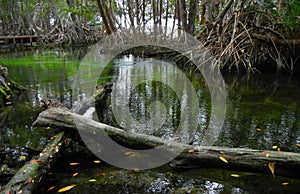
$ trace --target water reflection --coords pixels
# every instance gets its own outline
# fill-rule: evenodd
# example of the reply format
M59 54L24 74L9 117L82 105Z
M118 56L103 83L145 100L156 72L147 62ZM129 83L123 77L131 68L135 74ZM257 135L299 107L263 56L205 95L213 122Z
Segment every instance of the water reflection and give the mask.
M166 139L174 139L186 143L193 143L197 131L199 135L199 126L205 126L206 120L202 119L199 120L199 115L207 117L207 111L199 107L206 107L207 99L199 101L202 92L200 87L195 89L191 82L182 71L178 69L174 63L163 62L152 59L147 59L136 61L133 57L129 66L129 60L127 57L126 61L126 65L122 65L122 61L119 60L117 73L113 88L112 100L113 112L118 124L123 128L133 132L150 134L162 137Z

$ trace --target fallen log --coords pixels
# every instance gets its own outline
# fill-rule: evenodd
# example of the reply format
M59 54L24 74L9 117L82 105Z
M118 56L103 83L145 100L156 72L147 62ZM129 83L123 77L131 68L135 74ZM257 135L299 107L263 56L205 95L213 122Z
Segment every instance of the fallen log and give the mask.
M292 177L299 177L298 172L300 168L300 153L270 151L262 150L256 150L240 148L214 147L215 146L192 146L161 138L149 135L133 133L101 123L92 120L72 112L66 108L60 107L51 107L40 114L35 122L34 126L49 126L66 130L77 130L76 124L74 123L75 119L84 124L84 128L88 134L88 132L95 134L96 131L105 131L105 133L120 144L134 148L142 149L153 148L159 145L167 145L173 149L184 149L184 151L174 160L170 163L170 166L176 169L185 169L209 167L233 170L247 171L265 173L272 175L270 168L270 166L275 166L275 175L278 175Z
M35 184L37 184L42 176L46 173L55 155L58 151L60 145L59 143L62 139L64 132L62 132L57 135L55 139L51 140L50 141L47 145L45 149L36 157L35 157L28 162L22 167L21 167L13 177L5 186L3 190L4 191L0 191L3 194L15 193L30 194L34 192Z

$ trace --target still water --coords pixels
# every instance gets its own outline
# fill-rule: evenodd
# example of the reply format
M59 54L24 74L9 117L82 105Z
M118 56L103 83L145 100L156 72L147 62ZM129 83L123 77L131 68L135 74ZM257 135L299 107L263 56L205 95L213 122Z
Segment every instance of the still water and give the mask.
M155 65L155 59L146 59L128 55L122 56L107 65L102 75L97 78L99 83L113 82L112 93L102 106L104 110L98 111L99 120L106 123L124 128L134 132L150 134L194 145L201 145L202 140L205 135L210 117L211 107L210 93L205 80L198 71L184 71L169 61L159 66ZM202 169L185 172L175 172L167 165L154 170L138 172L118 169L103 163L97 164L93 163L95 159L93 155L84 153L63 157L40 185L39 190L44 191L54 185L54 193L61 187L76 184L77 186L72 189L72 193L80 193L84 190L90 193L152 193L258 193L266 191L270 193L279 191L293 193L299 190L300 181L279 177L274 178L270 175L266 175L237 172L241 175L238 179L230 176L234 172L210 169ZM252 76L236 76L224 75L228 96L226 118L214 146L241 147L266 150L279 149L286 151L299 152L300 134L300 80L293 77L266 75L257 74ZM72 109L72 88L78 66L87 50L75 50L69 51L57 49L58 50L36 50L22 53L18 52L1 54L0 59L8 68L10 77L28 89L14 106L1 110L1 115L5 115L5 124L1 128L0 141L7 147L15 148L17 151L9 157L11 161L18 161L20 165L26 161L20 160L19 155L31 156L21 147L28 147L35 150L41 149L52 132L31 130L31 125L41 110L39 101L43 98L55 99ZM187 89L189 84L193 86L197 99L196 103L191 101L190 93ZM169 83L175 83L182 90L179 95L171 88ZM80 166L74 167L68 166L69 162L80 162ZM289 186L283 186L282 182L289 182ZM78 177L71 177L75 173L79 173ZM135 84L136 79L143 80ZM12 167L18 167L11 162Z

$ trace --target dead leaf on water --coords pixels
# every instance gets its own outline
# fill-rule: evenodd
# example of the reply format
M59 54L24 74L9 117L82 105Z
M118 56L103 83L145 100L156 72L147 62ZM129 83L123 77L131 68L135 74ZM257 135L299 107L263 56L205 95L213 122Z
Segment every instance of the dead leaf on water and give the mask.
M79 165L81 163L72 162L68 164L71 166Z
M61 192L63 192L67 191L71 189L75 186L77 185L69 185L71 186L67 186L62 188L58 190L59 194Z
M228 161L224 156L220 156L219 159L226 163L228 163Z
M49 187L47 191L50 191L54 189L55 187L56 186L51 186L50 189Z
M30 162L42 162L42 160L37 160L39 159L35 160L30 160Z
M272 173L273 177L275 177L275 162L272 162L268 163L268 166L270 170Z
M283 182L282 185L284 186L289 185L289 182Z

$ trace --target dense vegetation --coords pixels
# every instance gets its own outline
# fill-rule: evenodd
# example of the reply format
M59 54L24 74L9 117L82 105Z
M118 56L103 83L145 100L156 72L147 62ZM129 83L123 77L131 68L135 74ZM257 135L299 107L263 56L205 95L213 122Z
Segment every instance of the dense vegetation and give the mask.
M87 44L96 41L103 36L130 26L140 26L154 24L164 27L168 26L175 30L179 28L194 35L206 45L220 62L220 67L227 67L224 69L242 69L250 71L257 70L265 70L274 67L278 71L294 72L299 66L300 60L298 55L300 42L299 36L300 32L300 2L296 0L249 0L245 1L225 0L120 0L108 0L104 1L96 0L91 1L83 0L33 0L29 1L21 0L0 0L0 36L19 35L42 35L41 43L62 45L83 43Z

